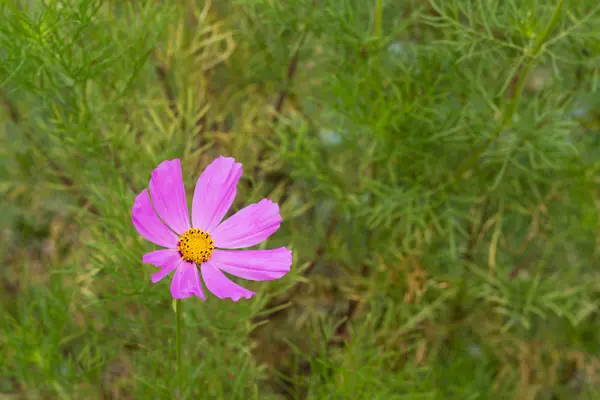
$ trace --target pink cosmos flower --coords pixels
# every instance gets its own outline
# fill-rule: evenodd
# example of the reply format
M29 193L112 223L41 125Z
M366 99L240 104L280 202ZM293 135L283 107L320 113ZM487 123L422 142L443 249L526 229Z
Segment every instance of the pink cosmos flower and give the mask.
M278 205L267 199L247 206L222 222L236 195L236 186L242 174L242 165L231 158L220 157L206 167L197 181L192 202L191 225L188 212L186 196L179 159L164 161L153 171L148 190L144 189L136 198L132 210L132 221L139 234L149 241L166 248L145 254L142 259L143 263L149 263L161 268L159 272L152 275L152 282L156 283L175 270L170 289L172 297L176 299L186 298L194 295L205 300L198 270L198 266L207 289L219 298L229 298L236 302L243 297L248 299L256 294L231 281L223 272L246 279L259 281L277 279L289 272L292 262L292 252L284 247L268 250L228 250L252 246L262 242L279 229L282 220Z

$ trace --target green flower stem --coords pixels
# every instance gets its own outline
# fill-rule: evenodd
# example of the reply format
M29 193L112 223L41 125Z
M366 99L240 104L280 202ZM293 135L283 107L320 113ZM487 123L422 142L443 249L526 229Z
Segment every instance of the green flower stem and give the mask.
M183 326L182 317L182 300L179 299L175 300L176 318L176 342L177 364L178 388L179 394L179 398L183 398L183 378L182 355L181 347L182 337L182 324Z
M382 21L382 0L375 0L375 16L374 33L376 37L380 37L381 35Z

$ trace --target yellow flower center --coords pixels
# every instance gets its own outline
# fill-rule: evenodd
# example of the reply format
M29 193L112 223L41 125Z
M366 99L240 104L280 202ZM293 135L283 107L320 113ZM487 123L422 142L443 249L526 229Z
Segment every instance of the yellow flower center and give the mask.
M214 246L214 242L210 235L200 229L190 228L180 238L177 247L181 255L184 260L200 264L209 260L215 247Z

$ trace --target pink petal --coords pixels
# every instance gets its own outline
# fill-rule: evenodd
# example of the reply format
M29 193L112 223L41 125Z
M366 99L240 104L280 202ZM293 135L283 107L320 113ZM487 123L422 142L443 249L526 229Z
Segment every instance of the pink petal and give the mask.
M267 280L272 280L280 278L290 271L292 260L292 251L282 246L281 248L269 250L215 250L212 255L210 261L214 266L223 271L238 277L250 280L260 281Z
M160 271L152 275L152 282L155 283L161 280L177 268L183 260L180 255L178 250L174 249L164 249L151 252L144 255L141 262L148 264L152 264L158 267L162 267Z
M132 221L139 234L151 242L164 247L173 248L177 247L178 238L157 216L152 206L148 192L145 188L136 198L132 210Z
M203 292L197 267L193 262L183 261L177 269L173 277L170 290L173 298L176 299L180 299L187 298L194 295L205 301L205 297Z
M211 264L212 260L202 264L201 267L202 276L208 290L220 299L229 298L236 302L243 297L248 299L255 295L255 293L240 286L230 280L217 268Z
M216 247L225 248L239 248L253 246L265 240L272 234L278 230L282 219L279 213L279 206L268 199L264 199L259 202L247 206L223 222L211 233Z
M180 235L190 228L189 215L185 191L179 159L163 161L152 173L151 179L149 185L150 194L152 198L152 202L157 213L167 225Z
M192 203L192 223L194 228L198 228L208 232L210 232L220 223L232 204L236 194L236 186L242 174L242 163L236 163L234 158L226 158L221 156L206 167L197 182Z

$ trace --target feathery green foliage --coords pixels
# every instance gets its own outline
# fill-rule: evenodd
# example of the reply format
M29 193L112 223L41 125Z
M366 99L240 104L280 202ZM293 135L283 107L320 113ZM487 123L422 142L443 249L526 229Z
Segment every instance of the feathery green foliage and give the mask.
M279 281L247 285L260 294L250 301L184 301L184 352L186 399L594 399L600 397L600 332L598 328L600 217L600 5L594 0L236 0L232 1L0 0L0 168L2 259L0 278L0 398L123 399L172 399L175 391L175 318L166 280L151 285L152 266L141 264L141 256L153 247L140 238L130 222L133 199L148 183L150 172L164 159L181 158L185 184L190 193L203 167L220 154L233 156L245 166L233 210L266 197L280 204L284 223L266 247L289 246L295 251L292 272Z

